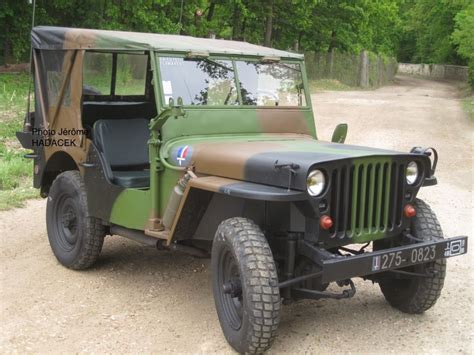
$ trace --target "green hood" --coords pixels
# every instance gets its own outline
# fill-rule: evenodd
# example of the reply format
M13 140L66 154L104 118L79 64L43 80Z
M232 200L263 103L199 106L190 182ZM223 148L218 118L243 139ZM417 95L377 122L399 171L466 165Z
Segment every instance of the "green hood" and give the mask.
M422 161L422 165L429 164L429 158L420 155L351 145L325 142L305 137L299 137L292 135L269 136L238 138L226 138L220 137L196 139L188 139L176 141L170 146L168 160L171 164L182 167L194 166L196 173L201 174L218 176L268 185L287 187L298 190L306 190L306 179L308 172L316 167L323 168L332 162L345 160L349 163L356 160L359 162L365 158L383 158L384 161L412 157ZM289 177L289 167L293 170L291 184Z

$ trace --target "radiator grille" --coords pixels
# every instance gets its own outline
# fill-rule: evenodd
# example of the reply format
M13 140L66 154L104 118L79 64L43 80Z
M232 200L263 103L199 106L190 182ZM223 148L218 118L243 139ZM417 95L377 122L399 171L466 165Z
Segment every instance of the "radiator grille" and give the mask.
M346 166L333 170L331 178L332 185L331 192L331 214L334 218L335 223L332 230L333 236L354 238L358 236L384 233L400 226L402 221L402 200L403 196L405 167L403 163L398 163L390 161L379 161L377 162L364 162Z

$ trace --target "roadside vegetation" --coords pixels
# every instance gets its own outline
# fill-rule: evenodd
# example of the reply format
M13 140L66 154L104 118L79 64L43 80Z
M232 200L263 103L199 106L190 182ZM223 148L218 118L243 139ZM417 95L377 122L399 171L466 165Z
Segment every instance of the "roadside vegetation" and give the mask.
M16 131L21 130L23 119L26 109L26 104L28 89L28 81L29 75L25 73L1 73L0 76L0 210L3 210L15 207L21 207L25 200L39 196L38 191L32 187L32 162L23 158L23 156L27 151L23 149L17 140L15 134Z
M355 90L356 88L343 83L338 80L334 79L320 79L316 80L309 80L309 88L312 94L313 93L325 91L338 91Z
M462 104L465 111L468 116L473 124L474 122L474 93L471 89L468 94L462 100Z

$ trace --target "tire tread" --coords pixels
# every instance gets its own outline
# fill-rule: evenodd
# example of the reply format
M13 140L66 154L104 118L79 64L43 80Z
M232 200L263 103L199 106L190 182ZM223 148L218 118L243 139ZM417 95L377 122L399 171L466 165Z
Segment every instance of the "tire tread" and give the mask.
M83 244L79 254L73 262L66 265L62 265L74 270L83 270L89 268L94 265L98 258L102 249L105 235L105 228L103 225L101 220L88 215L88 210L86 190L83 180L78 170L73 170L71 171L66 171L58 175L53 182L52 189L60 185L62 180L73 185L78 194L80 207L85 213L85 226Z
M415 289L411 297L402 300L398 297L398 290L389 282L381 282L380 285L382 292L389 303L394 307L406 313L413 314L420 314L434 306L441 294L446 274L446 259L442 258L430 263L430 267L435 274L431 277L427 278L419 279L415 285ZM427 241L435 239L438 240L443 238L443 232L436 216L427 203L420 199L416 199L415 204L417 213L415 227L415 233L417 237Z
M280 320L281 303L278 282L277 272L272 253L265 236L254 222L246 218L237 217L224 220L219 226L216 235L219 239L225 236L231 236L230 240L236 253L237 258L249 280L244 289L247 294L250 324L246 343L241 350L251 353L262 353L270 347L275 337Z

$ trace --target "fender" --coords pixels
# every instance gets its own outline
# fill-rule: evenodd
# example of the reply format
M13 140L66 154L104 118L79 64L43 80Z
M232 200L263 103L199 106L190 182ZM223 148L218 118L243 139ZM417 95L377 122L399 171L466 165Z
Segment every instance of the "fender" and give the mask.
M216 193L227 196L249 200L276 202L291 202L302 201L307 199L306 193L302 191L290 190L283 188L264 185L215 176L205 176L191 179L186 186L185 190L172 227L167 239L168 246L174 240L182 238L179 236L187 236L192 235L198 226L212 198Z
M285 202L306 200L306 196L304 192L300 191L265 185L226 178L211 176L196 178L189 181L190 188L196 188L219 193L231 196L254 200L269 201L278 201Z

